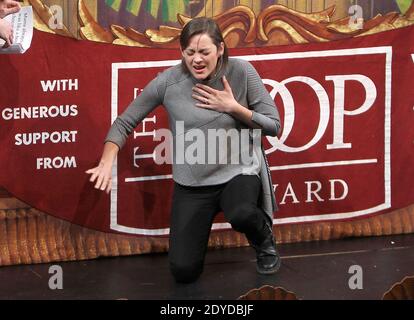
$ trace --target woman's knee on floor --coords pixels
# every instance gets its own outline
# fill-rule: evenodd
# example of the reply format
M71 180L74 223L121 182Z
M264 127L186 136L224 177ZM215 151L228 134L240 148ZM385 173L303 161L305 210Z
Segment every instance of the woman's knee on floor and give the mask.
M196 263L176 262L170 262L170 269L172 274L177 282L184 283L188 283L193 282L198 279L198 278L201 274L203 270L203 263L201 262Z

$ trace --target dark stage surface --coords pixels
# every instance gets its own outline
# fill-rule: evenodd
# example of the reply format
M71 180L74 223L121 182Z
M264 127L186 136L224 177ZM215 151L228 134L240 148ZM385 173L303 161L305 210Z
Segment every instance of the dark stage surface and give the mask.
M106 258L87 261L32 265L0 267L0 299L126 299L130 300L139 299L185 299L199 299L206 300L236 299L252 289L267 285L284 288L295 293L299 299L309 300L318 299L347 299L351 300L368 299L379 300L392 285L410 275L414 275L414 235L390 236L362 238L278 245L282 258L282 267L277 274L269 276L258 275L255 270L255 258L253 249L248 247L217 250L210 250L207 254L204 272L197 282L185 285L176 284L169 272L167 254L153 254L128 257ZM62 266L63 278L63 289L50 290L49 285L49 278L54 275L47 272L52 265ZM348 283L353 274L348 273L353 264L362 267L362 289L351 290Z

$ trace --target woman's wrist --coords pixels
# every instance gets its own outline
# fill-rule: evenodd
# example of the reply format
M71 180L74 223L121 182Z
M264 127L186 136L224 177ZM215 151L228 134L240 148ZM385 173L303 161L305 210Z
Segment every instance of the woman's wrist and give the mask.
M240 105L236 100L234 103L229 105L227 112L229 114L233 116L237 116L241 111L242 109L240 108L244 108L244 107Z

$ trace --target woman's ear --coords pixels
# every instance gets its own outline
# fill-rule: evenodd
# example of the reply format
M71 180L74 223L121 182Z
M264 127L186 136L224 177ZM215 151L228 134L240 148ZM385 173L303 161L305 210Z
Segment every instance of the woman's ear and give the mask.
M224 53L224 42L221 42L219 48L218 52L221 57Z

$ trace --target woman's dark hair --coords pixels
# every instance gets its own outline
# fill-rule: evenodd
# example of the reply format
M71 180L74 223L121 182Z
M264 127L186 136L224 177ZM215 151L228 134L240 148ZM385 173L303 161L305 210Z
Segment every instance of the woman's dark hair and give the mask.
M223 75L227 65L228 61L228 50L224 40L223 36L219 27L217 23L213 19L205 17L199 17L191 20L185 25L180 35L180 42L181 50L184 50L189 44L190 39L194 36L200 34L207 34L212 40L215 46L219 48L222 42L224 45L224 51L222 56L221 54L220 60L217 65L216 76ZM183 60L182 66L185 72L189 72L186 65Z

